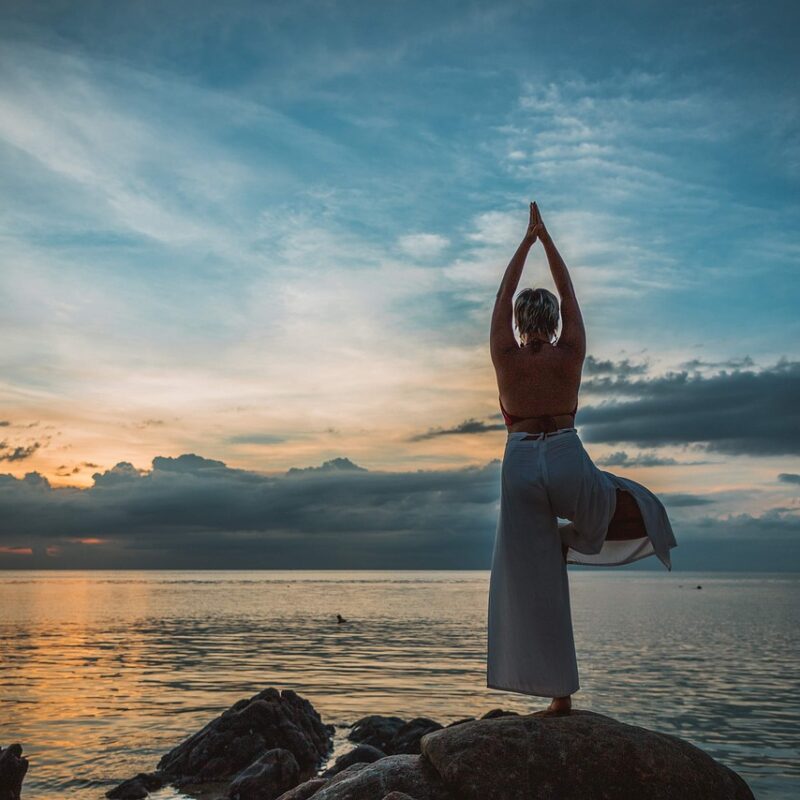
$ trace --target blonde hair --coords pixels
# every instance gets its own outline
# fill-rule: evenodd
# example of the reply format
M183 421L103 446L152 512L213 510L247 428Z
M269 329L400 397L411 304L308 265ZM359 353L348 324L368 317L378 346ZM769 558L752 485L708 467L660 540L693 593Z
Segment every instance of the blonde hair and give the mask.
M514 304L514 312L515 322L523 344L527 344L527 339L537 333L542 333L547 335L551 342L555 337L559 321L559 309L558 300L554 294L548 290L543 288L531 289L526 287L517 297Z

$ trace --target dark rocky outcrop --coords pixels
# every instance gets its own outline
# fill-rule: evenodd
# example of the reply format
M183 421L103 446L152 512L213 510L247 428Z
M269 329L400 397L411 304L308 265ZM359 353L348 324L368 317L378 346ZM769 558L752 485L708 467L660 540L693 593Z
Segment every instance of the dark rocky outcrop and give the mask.
M290 751L295 758L301 771L313 770L329 750L334 726L326 726L310 702L288 689L281 692L271 686L249 699L243 699L160 759L157 765L159 771L170 776L198 783L228 780L247 767L268 750L279 748Z
M166 782L185 789L203 787L203 797L233 800L453 800L671 800L676 797L709 800L754 800L750 789L738 775L695 746L677 737L620 722L601 714L580 710L557 714L542 711L526 715L495 708L479 718L463 718L444 727L430 718L404 719L371 714L355 722L347 738L360 743L319 776L319 762L329 752L334 726L324 724L310 703L289 690L268 689L249 699L240 701L162 758L157 773L142 773L107 793L108 798L136 800ZM0 795L0 800L18 800L18 794Z
M406 720L396 716L368 715L356 721L347 737L352 741L370 745L388 754L390 750L390 743L398 731L406 724Z
M18 743L14 743L5 748L0 747L0 800L19 800L23 781L28 768L28 760L22 756L22 746Z
M227 796L231 800L271 800L297 785L300 780L300 768L293 754L287 750L276 748L265 753L249 766L236 775L229 787Z
M443 729L441 724L429 718L420 717L411 720L401 727L389 743L390 753L395 754L420 754L420 741L423 736L433 731Z
M573 800L671 800L677 797L717 800L753 800L752 793L742 778L695 746L677 737L622 723L595 712L576 710L563 714L541 712L525 715L494 711L479 720L462 720L421 737L421 755L392 755L369 764L355 763L324 784L281 796L279 800L391 800L407 795L416 800Z
M439 774L422 755L401 754L388 756L370 764L355 764L336 775L327 784L310 795L295 796L291 792L281 796L278 800L297 800L301 797L317 800L380 800L393 791L403 792L418 800L458 800L447 789Z
M219 783L224 793L233 779L242 778L240 791L247 792L246 787L259 781L265 786L271 785L282 792L288 787L314 775L321 761L329 753L334 727L324 724L310 702L288 689L280 691L270 687L248 699L242 699L161 758L155 772L141 774L105 793L108 798L143 798L149 789L144 777L151 781L154 787L157 780L183 788ZM291 766L286 756L272 756L257 766L260 759L275 750L288 751L297 767L296 774L290 778ZM243 778L242 773L252 766L254 770Z
M156 790L162 788L165 782L163 776L156 772L150 773L140 773L134 777L125 781L106 793L106 797L116 800L140 800L148 795L148 793Z
M354 723L351 731L348 736L350 740L375 747L387 755L402 754L420 754L419 742L422 736L431 731L441 729L442 725L432 719L421 717L406 721L398 717L390 716L370 715L360 719Z
M333 765L324 771L320 776L327 778L337 774L353 764L358 763L371 763L386 756L388 754L368 744L361 744L348 752L338 757Z

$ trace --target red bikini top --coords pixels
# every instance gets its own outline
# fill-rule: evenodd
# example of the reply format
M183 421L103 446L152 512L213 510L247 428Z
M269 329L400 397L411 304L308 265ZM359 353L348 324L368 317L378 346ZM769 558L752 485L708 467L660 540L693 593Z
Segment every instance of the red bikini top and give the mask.
M565 416L568 414L560 415L561 414L553 415L541 415L537 417L529 417L519 416L511 414L505 410L502 404L502 401L498 395L500 403L500 408L504 418L507 427L522 420L531 418L534 419L544 419L555 416ZM577 411L577 402L574 410L567 413L574 417Z

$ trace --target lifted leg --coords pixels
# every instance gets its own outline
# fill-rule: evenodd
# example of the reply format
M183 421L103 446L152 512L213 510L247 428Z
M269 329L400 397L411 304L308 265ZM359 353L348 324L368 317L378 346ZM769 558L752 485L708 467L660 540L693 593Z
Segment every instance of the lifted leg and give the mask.
M625 490L616 489L617 500L615 513L609 525L607 540L626 540L642 538L647 536L644 521L637 503L633 496Z

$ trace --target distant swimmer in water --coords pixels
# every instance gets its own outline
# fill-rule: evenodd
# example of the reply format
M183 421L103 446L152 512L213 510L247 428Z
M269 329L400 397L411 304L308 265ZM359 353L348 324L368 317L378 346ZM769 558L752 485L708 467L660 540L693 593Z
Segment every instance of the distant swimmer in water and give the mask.
M347 622L347 620L342 617L340 613L339 615L337 612L337 623L339 624Z

